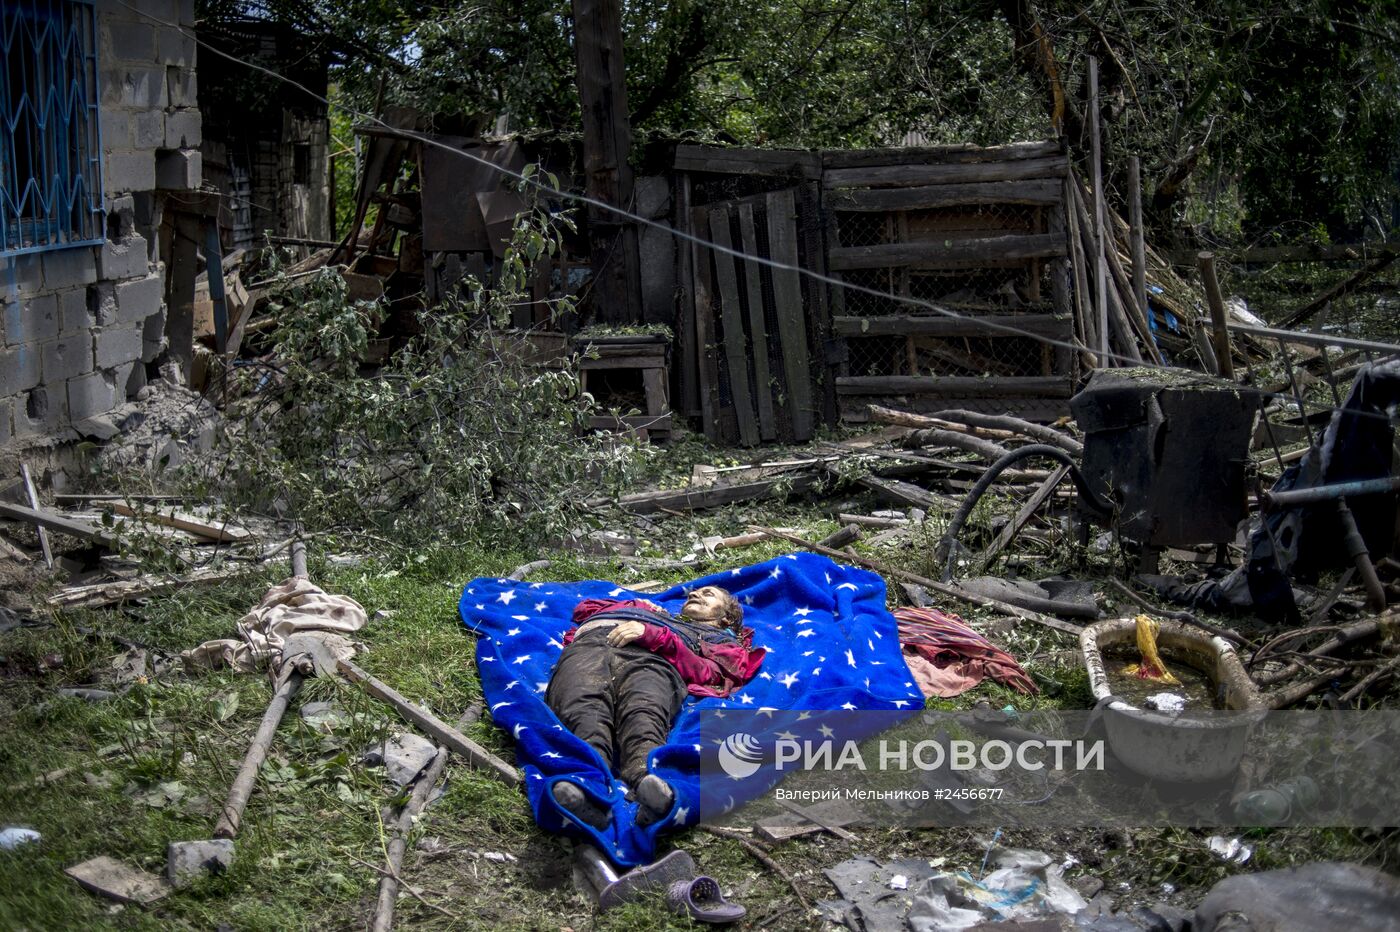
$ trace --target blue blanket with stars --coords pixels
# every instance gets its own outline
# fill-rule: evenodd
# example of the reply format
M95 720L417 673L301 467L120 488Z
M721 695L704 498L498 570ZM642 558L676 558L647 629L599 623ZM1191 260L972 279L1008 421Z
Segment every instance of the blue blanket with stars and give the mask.
M547 583L478 578L465 587L459 607L464 623L479 635L476 657L484 694L495 723L513 735L530 805L541 828L584 838L607 852L618 865L628 867L653 861L657 835L696 822L700 807L700 721L705 710L915 710L923 707L923 698L902 656L895 621L886 609L886 588L879 575L810 554L797 552L756 565L716 573L649 596L607 582ZM543 699L576 603L587 598L646 598L677 613L688 591L708 584L733 592L744 606L744 623L755 630L754 645L769 651L755 679L727 698L687 699L665 744L653 753L649 768L674 787L677 802L664 819L640 829L635 823L637 804L626 799L628 788L614 777L594 749L565 729ZM574 782L613 812L609 826L599 832L556 805L549 789L562 778ZM763 785L749 782L750 793L762 792Z

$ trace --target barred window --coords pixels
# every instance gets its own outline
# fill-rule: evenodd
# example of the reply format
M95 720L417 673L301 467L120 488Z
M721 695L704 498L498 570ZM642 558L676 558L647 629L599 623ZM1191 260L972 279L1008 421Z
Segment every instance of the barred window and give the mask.
M95 10L91 0L0 0L0 145L0 256L100 243L103 236L100 146L99 142Z

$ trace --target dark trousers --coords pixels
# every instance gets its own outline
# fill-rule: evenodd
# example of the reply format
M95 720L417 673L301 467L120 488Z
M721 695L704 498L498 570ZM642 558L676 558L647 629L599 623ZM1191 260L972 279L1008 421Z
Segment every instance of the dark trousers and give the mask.
M686 694L684 684L671 664L639 646L611 647L606 640L609 629L594 629L575 639L563 652L552 674L546 693L546 703L559 717L563 725L595 749L617 777L633 786L647 773L647 755L664 742Z

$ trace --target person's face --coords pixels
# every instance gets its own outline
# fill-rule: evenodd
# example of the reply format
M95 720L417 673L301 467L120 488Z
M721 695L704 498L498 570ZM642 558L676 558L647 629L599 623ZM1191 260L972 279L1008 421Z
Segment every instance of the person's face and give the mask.
M682 607L680 613L685 618L719 627L724 625L724 616L728 600L726 591L714 586L697 588L690 593Z

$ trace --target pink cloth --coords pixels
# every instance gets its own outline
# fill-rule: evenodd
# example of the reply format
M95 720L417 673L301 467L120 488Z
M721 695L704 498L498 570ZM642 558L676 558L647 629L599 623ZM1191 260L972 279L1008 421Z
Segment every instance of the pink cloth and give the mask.
M929 608L899 608L894 611L904 655L912 673L926 697L952 698L974 687L989 675L1002 684L1027 694L1038 694L1038 688L1014 658L970 627L956 615Z
M734 642L721 644L699 643L699 653L689 649L674 632L662 626L644 623L642 636L636 643L670 663L686 684L688 694L699 697L726 697L750 681L757 672L766 653L765 649L752 647L753 629L743 628ZM589 599L581 602L575 607L572 618L577 626L605 609L631 608L654 612L665 611L647 600L621 600ZM576 626L564 635L563 643L567 648L578 630Z

